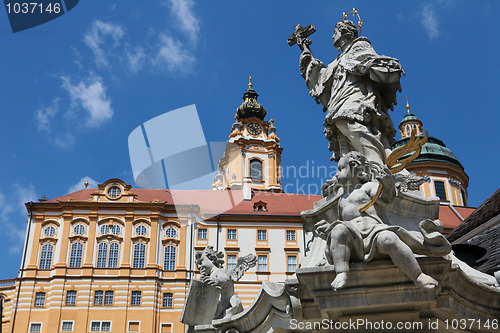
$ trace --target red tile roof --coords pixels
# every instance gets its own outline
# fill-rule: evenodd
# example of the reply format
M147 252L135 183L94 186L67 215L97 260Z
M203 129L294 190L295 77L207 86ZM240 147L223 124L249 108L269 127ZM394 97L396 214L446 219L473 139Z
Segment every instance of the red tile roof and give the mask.
M286 193L277 193L261 191L255 191L252 200L243 200L242 191L216 191L208 190L188 191L156 189L144 189L134 188L129 191L137 195L136 199L141 202L150 202L157 199L162 203L180 205L198 205L202 211L207 214L252 215L269 215L292 216L300 216L301 211L313 208L313 203L322 197L318 195L292 194ZM85 189L80 191L68 194L60 197L45 201L48 203L54 203L68 201L71 199L77 201L85 201L90 200L91 194L98 189ZM254 203L261 201L267 204L267 211L254 211Z
M256 215L269 216L273 215L286 216L300 216L300 212L313 208L313 203L321 199L320 195L313 195L282 193L277 193L262 191L255 191L252 200L243 200L242 191L214 191L210 190L188 191L157 189L146 189L134 188L129 191L137 195L136 199L141 202L150 202L157 199L161 203L180 205L198 205L203 213L213 215L219 214L224 215ZM460 225L461 221L448 205L440 205L439 218L446 229L453 229ZM90 200L92 194L99 189L85 189L80 191L68 194L45 202L51 203L69 201L70 198L77 201L85 201ZM465 220L474 210L473 208L461 207L454 207ZM267 204L267 211L254 211L254 203L261 201Z

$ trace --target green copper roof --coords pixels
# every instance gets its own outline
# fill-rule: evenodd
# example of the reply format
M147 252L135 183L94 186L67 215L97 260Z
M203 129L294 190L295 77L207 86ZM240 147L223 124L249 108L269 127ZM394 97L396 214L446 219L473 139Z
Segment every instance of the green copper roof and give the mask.
M463 166L452 152L442 141L438 139L433 137L429 137L427 141L422 148L421 154L411 163L428 162L437 162L450 164L464 170ZM395 142L395 143L391 145L391 149L393 150L406 144L409 138L405 138ZM409 116L414 116L410 114Z
M403 117L403 118L401 122L402 123L409 120L415 120L420 121L414 114L408 113Z

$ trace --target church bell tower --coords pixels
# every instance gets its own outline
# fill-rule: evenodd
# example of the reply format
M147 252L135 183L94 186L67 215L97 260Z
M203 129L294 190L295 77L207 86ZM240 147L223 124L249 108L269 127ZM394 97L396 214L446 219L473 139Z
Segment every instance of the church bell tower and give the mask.
M212 190L239 189L256 190L282 192L280 173L280 166L282 149L279 145L279 139L275 133L274 118L269 122L265 120L267 110L257 102L258 94L252 88L251 76L250 75L248 87L243 96L244 101L237 109L225 153L218 165L218 172L212 186Z

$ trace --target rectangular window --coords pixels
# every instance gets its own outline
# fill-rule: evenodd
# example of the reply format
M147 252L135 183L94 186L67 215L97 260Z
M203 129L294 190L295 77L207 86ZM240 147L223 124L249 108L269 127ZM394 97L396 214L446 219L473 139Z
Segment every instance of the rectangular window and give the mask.
M237 259L236 255L227 255L227 269L230 270L234 269L235 268L237 263Z
M41 332L42 324L40 323L31 323L30 326L30 331L28 332L32 333L36 333Z
M117 268L118 266L119 248L119 244L115 242L112 242L110 246L109 251L108 268Z
M286 233L286 237L287 241L295 241L296 239L296 234L295 230L287 230Z
M37 307L44 307L45 303L45 292L37 292L35 296L35 301L34 306Z
M265 255L259 255L258 258L258 271L261 272L266 272L268 271L267 264L267 256Z
M131 305L137 305L135 306L141 305L141 291L132 291L131 298Z
M44 244L41 248L41 252L39 264L39 269L51 269L53 250L53 245L51 244Z
M113 301L114 293L112 290L107 290L106 292L105 290L104 305L113 305Z
M176 266L176 247L172 245L170 245L165 247L164 260L164 270L168 270L172 271L175 270Z
M237 238L237 234L236 229L228 229L227 232L227 239L230 240L236 240Z
M76 242L71 245L70 255L69 266L71 268L80 268L81 266L82 259L83 253L83 244L79 242Z
M64 332L73 332L73 321L63 321L61 325L61 331Z
M134 245L133 268L144 268L145 266L146 245L143 243L138 243Z
M173 294L171 293L164 293L163 296L163 307L173 307Z
M172 333L172 324L170 324L164 323L166 324L161 324L161 333Z
M288 256L287 258L288 268L288 272L295 272L297 267L297 256Z
M93 332L110 332L111 330L111 322L109 321L92 321L91 324L90 331Z
M76 299L77 291L71 290L69 291L67 291L66 298L66 305L75 305L76 303Z
M206 240L207 238L207 229L198 229L198 239L201 240Z
M103 291L95 291L94 298L94 305L103 305Z
M445 201L447 200L446 195L445 186L444 182L440 181L434 181L435 190L436 194L440 199L441 200Z
M140 321L130 321L128 324L128 332L139 332L140 330Z
M259 241L263 241L267 240L267 230L257 230L257 238Z

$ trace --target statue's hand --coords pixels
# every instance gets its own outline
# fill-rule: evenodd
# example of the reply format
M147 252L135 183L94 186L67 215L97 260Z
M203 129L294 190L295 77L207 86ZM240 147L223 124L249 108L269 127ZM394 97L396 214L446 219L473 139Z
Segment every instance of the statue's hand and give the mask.
M314 225L314 229L317 235L321 238L326 239L330 228L330 224L329 222L325 220L321 220Z
M219 287L220 289L218 282L212 279L208 276L203 276L199 279L201 279L201 282L205 283L211 286Z

